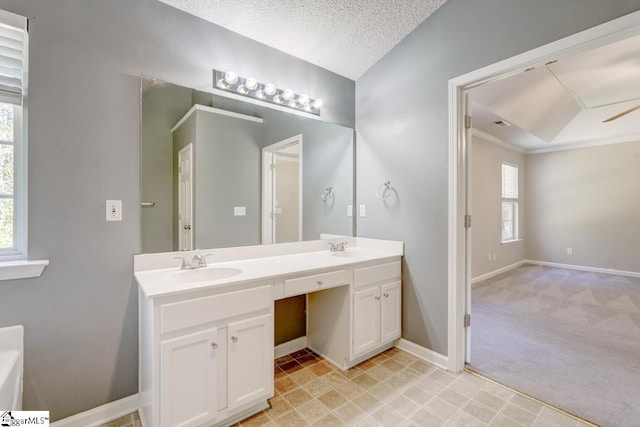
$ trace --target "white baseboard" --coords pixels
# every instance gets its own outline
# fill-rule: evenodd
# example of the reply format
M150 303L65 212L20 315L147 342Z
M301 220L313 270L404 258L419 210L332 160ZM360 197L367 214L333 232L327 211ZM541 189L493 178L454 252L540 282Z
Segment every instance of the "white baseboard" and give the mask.
M286 342L275 346L274 353L274 359L278 358L303 349L307 347L307 337L303 336Z
M604 268L592 267L576 265L551 262L543 261L529 260L525 260L522 264L528 264L568 269L609 274L632 277L640 277L640 272L627 271Z
M471 280L471 285L473 285L480 282L491 278L516 268L528 262L529 261L523 260L512 264L493 271L473 278Z
M136 394L89 410L69 417L55 422L51 423L51 427L95 427L134 412L138 410L139 402L139 396Z
M395 346L400 349L409 353L419 358L444 370L448 370L448 357L424 347L402 338L396 342Z

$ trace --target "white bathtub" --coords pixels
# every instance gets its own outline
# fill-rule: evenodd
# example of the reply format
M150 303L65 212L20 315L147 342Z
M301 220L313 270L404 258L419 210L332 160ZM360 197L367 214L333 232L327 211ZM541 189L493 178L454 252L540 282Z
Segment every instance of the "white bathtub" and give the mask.
M23 326L11 326L13 327L0 328L0 411L5 410L22 410L22 389L23 367Z

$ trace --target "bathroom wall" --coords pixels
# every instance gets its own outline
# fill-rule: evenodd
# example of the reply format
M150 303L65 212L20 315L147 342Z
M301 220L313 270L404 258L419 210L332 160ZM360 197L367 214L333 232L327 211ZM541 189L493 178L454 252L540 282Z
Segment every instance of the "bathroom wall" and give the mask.
M637 225L637 215L640 210L640 167L640 141L564 151L526 155L526 192L528 197L526 228L526 259L636 272L640 272L640 260L638 256L638 247L640 240L640 229ZM567 254L567 248L572 248L573 254Z
M562 0L515 1L511 0L449 0L428 18L360 78L356 82L357 160L357 203L366 205L366 218L358 218L357 231L358 236L401 240L406 243L403 270L403 337L442 354L447 355L448 313L448 275L448 83L450 79L623 15L640 9L640 0ZM398 192L398 199L392 204L384 204L375 197L377 187L389 179Z
M521 261L525 259L525 242L527 237L524 233L524 225L528 221L525 186L525 155L490 142L473 134L471 150L471 194L472 202L471 211L472 217L471 240L472 258L471 277L475 278ZM521 241L501 244L502 192L502 161L518 166L519 183L518 188L518 235Z
M0 326L23 324L25 328L24 407L30 409L50 410L53 421L137 393L137 289L132 276L132 256L141 251L140 195L140 74L151 76L196 89L211 88L211 68L235 70L324 98L323 119L354 127L354 82L174 9L156 0L29 0L0 0L0 8L30 17L29 138L29 258L51 260L42 278L0 282ZM105 222L105 199L123 200L123 222Z

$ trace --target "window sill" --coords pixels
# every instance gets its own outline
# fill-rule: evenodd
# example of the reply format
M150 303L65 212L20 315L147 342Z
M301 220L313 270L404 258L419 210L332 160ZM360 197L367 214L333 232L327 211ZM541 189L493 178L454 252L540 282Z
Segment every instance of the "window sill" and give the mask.
M49 260L35 260L31 261L8 261L0 262L0 281L5 280L10 280L28 278L35 278L41 276L46 266L49 265Z
M514 239L512 240L502 241L501 244L501 246L516 244L522 242L522 239Z

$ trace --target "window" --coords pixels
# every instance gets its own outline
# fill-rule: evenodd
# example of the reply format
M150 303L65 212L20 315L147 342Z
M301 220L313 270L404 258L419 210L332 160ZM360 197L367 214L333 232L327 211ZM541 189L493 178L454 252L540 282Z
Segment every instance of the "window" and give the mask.
M26 211L25 207L26 193L26 170L24 149L25 145L24 136L23 110L26 99L26 56L27 45L26 18L0 10L0 260L6 260L26 258Z
M518 167L507 163L502 162L502 211L501 230L502 234L501 239L503 243L516 240L518 239Z

